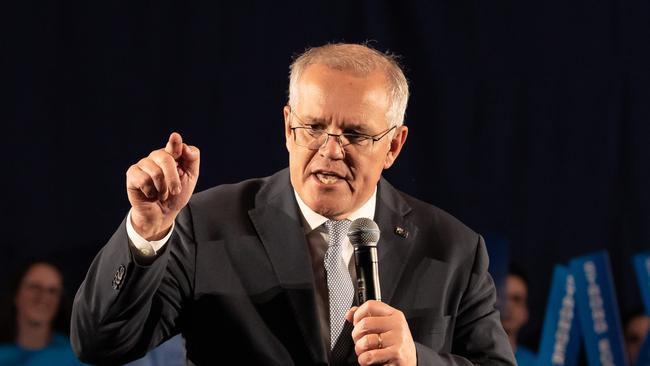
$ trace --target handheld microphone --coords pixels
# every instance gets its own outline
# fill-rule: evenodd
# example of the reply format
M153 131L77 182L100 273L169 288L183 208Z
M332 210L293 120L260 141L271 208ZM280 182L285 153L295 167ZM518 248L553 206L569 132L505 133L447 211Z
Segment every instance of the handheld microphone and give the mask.
M377 243L380 236L380 231L378 226L373 220L366 218L359 218L352 222L348 231L347 235L354 249L354 255L357 278L357 295L359 306L368 300L376 300L381 301L381 295L378 268Z

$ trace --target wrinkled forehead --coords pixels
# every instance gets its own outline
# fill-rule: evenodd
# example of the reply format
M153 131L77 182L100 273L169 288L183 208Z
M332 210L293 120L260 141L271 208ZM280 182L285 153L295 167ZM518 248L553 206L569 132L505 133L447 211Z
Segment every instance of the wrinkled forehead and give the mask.
M380 73L372 73L365 75L360 75L332 69L322 65L312 65L305 72L296 86L296 97L295 111L306 118L329 120L345 120L351 123L374 121L387 125L388 121L386 117L390 102L384 75Z

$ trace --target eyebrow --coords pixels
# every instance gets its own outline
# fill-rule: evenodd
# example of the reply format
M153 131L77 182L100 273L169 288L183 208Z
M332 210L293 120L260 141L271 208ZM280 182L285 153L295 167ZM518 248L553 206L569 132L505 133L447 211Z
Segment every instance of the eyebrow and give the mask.
M348 120L343 122L343 131L348 131L353 130L359 134L370 134L367 127L363 123L351 121ZM308 116L303 116L305 117L301 117L302 121L306 124L325 124L327 125L331 123L327 119Z

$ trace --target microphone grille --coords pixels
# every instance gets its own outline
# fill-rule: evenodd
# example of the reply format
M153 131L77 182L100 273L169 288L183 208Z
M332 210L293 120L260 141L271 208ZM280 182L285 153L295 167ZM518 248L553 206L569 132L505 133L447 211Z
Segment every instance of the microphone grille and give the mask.
M359 245L364 246L376 246L380 236L380 231L378 225L372 220L368 218L358 218L352 222L348 230L348 236L352 245L355 246Z

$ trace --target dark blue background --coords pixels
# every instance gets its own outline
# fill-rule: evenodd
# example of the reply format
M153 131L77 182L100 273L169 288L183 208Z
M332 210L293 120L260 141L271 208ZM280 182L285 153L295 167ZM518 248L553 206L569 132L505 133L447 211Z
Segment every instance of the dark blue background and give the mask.
M43 255L64 265L71 295L82 278L92 258L118 225L129 208L124 189L126 168L153 149L161 147L174 129L202 150L202 168L198 189L272 173L288 164L282 127L282 107L286 101L288 66L293 55L308 47L331 41L371 41L375 47L400 54L413 91L405 121L411 130L403 155L386 175L396 187L444 208L481 233L507 238L511 245L510 258L524 266L531 277L531 323L527 337L534 339L541 324L553 265L599 248L610 252L621 308L626 311L640 304L630 256L650 245L650 172L648 139L650 135L650 5L647 0L608 0L480 1L476 0L276 2L266 1L58 1L4 2L0 9L2 150L4 154L2 221L3 233L0 266L7 273L24 258Z

